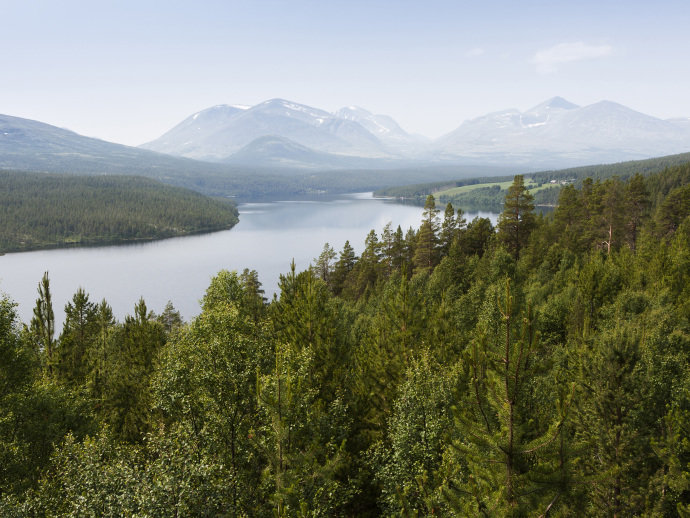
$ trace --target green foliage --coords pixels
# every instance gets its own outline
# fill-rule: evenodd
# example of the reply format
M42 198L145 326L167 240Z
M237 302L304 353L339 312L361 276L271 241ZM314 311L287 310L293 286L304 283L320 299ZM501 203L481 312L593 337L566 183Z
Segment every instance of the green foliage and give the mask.
M423 217L417 236L414 258L415 273L423 271L430 272L433 267L438 263L439 257L439 239L437 234L439 230L438 213L433 195L429 195L425 203Z
M114 327L105 346L105 355L102 375L104 379L101 397L101 414L103 419L118 437L129 442L139 442L150 429L149 409L151 404L150 399L149 381L154 369L154 362L159 351L165 342L165 333L161 324L155 321L153 313L149 312L142 298L135 306L134 316L126 316L124 324Z
M141 178L122 176L74 176L0 172L0 218L3 222L0 232L0 252L19 251L50 247L112 243L137 240L150 240L230 228L238 222L237 210L233 204L223 200L211 199L192 191Z
M537 424L532 413L534 408L529 389L539 371L538 345L539 337L535 330L531 308L520 320L516 307L518 300L511 291L510 282L505 280L505 293L501 296L496 289L497 303L487 300L477 337L468 347L465 361L469 369L470 379L468 388L473 403L470 407L456 408L456 424L460 438L454 443L467 462L467 474L459 494L454 494L452 487L446 489L449 501L458 514L494 516L521 516L541 507L545 509L555 496L554 486L561 477L562 463L552 458L558 454L550 447L559 440L571 401L567 396L559 401L555 415L543 415L541 423Z
M235 272L223 271L213 279L204 297L202 314L189 326L178 332L162 351L156 373L152 382L155 406L163 415L164 420L172 426L181 423L190 433L190 439L203 453L220 462L226 472L227 510L234 516L252 512L256 501L263 455L256 443L254 430L260 425L257 414L256 386L258 373L266 371L270 357L264 324L254 322L254 314L241 312L249 289Z
M161 518L171 516L218 516L224 512L228 489L224 481L229 476L222 463L212 457L200 456L193 436L182 427L171 430L162 429L148 436L144 446L121 445L105 434L79 442L70 434L52 458L51 469L41 481L36 491L31 493L24 502L10 505L6 502L4 512L13 512L20 516L116 517L125 516L148 516Z
M533 198L525 188L523 175L516 175L513 183L509 189L505 198L504 209L498 220L498 237L505 245L507 249L517 261L520 254L520 250L526 246L529 236L535 225Z
M449 512L440 490L442 479L441 465L452 425L452 414L450 404L452 396L452 373L447 376L426 352L412 363L401 386L400 393L395 402L388 428L387 440L374 445L372 459L381 488L381 502L385 515L405 514L410 515L443 515Z
M91 302L87 294L80 287L73 297L72 301L65 306L65 321L59 341L58 355L59 357L56 368L58 379L74 387L79 387L85 383L89 368L88 363L88 354L93 348L98 331L97 312L97 305Z
M55 335L55 323L48 273L49 272L45 272L39 284L38 289L39 298L37 300L33 311L34 315L31 321L30 333L35 349L41 353L41 356L44 360L44 367L45 371L49 377L53 374L54 365L56 361L54 333Z
M67 320L57 341L54 336L48 278L41 282L34 325L20 327L11 301L0 298L0 516L686 516L690 511L690 224L686 202L690 166L677 166L657 175L583 180L561 188L558 209L550 216L534 217L519 177L513 187L497 234L487 219L476 219L468 224L447 205L441 225L431 197L420 229L370 231L360 258L348 241L337 259L328 244L311 269L281 275L279 295L267 304L256 271L219 272L206 290L200 315L185 325L171 304L156 317L141 299L123 323L116 322L106 300L97 305L80 289L66 306Z

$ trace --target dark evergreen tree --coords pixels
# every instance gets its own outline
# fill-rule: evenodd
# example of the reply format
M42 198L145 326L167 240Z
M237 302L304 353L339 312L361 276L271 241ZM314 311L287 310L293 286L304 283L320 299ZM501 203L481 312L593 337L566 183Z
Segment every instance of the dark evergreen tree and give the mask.
M455 212L451 203L448 203L445 209L439 238L440 246L440 253L441 257L445 257L449 252L453 241L457 238L458 230L458 221L455 216Z
M395 234L392 230L392 224L390 222L385 225L381 235L380 245L381 255L381 260L384 266L383 272L386 279L390 276L393 270L396 257Z
M173 331L180 328L183 324L183 320L179 311L175 309L171 301L168 301L165 306L163 312L157 316L157 321L162 324L167 334L169 334Z
M393 270L400 271L404 264L406 264L406 247L404 234L399 224L393 235L393 241L391 253L392 261ZM408 264L408 270L409 268L409 262Z
M600 230L600 241L598 244L610 255L613 248L620 246L624 233L625 201L623 195L623 184L616 178L612 179L607 179L604 183L597 185L600 192L599 197L601 201Z
M354 268L357 260L354 250L348 241L346 241L338 259L335 265L332 277L332 283L331 288L336 295L338 295L342 292L348 277Z
M262 320L266 312L266 299L264 296L265 291L263 289L257 271L245 268L239 278L244 293L241 306L245 312L248 312L255 324Z
M155 315L149 311L143 299L140 299L134 309L134 316L127 315L123 324L115 328L107 344L103 386L103 405L104 419L121 439L132 442L137 442L142 440L151 423L148 409L150 404L150 394L149 379L152 373L156 356L165 341L165 332L162 325L155 320Z
M533 198L525 186L523 175L516 175L505 197L504 209L498 220L498 236L515 259L519 259L521 249L527 245L529 236L535 225Z
M53 375L54 367L57 360L55 349L55 321L52 302L48 272L45 272L39 284L38 289L39 297L36 302L33 312L33 317L31 321L31 335L34 341L36 347L42 356L45 371L50 378Z
M474 255L483 256L494 234L494 228L491 222L488 218L482 218L476 217L470 222L461 238L461 248L468 255Z
M78 387L85 383L89 369L89 354L92 353L93 345L98 333L97 308L95 304L89 301L88 295L81 287L74 295L71 302L67 303L65 307L65 322L60 337L58 350L57 379L71 386Z
M635 174L627 183L625 187L626 229L626 241L632 250L636 252L639 233L642 220L650 206L649 193L646 187L644 178L639 174Z
M350 289L356 296L360 296L374 288L378 280L382 266L380 262L380 245L375 231L371 229L365 240L365 247L353 271L352 282L348 284Z
M479 328L477 337L468 348L466 359L469 369L472 404L463 406L456 414L459 439L454 443L467 463L467 473L462 480L448 485L445 491L450 504L457 514L469 516L521 516L538 512L546 513L557 493L553 481L560 479L562 466L550 459L554 454L550 447L559 437L570 401L560 401L559 414L550 416L535 430L529 395L529 388L535 373L539 341L530 308L521 319L516 313L517 300L511 289L511 284L506 278L504 294L497 309L493 300L487 300L483 324Z
M104 298L97 307L96 314L96 319L97 333L88 356L88 366L89 370L87 378L87 388L90 398L95 401L99 412L105 411L103 405L107 388L106 384L110 373L110 364L109 366L112 344L112 337L116 322L111 308Z
M414 262L415 272L426 271L430 272L433 267L437 264L439 259L438 218L438 212L433 195L428 195L425 203L422 222L417 235L417 239L414 256Z

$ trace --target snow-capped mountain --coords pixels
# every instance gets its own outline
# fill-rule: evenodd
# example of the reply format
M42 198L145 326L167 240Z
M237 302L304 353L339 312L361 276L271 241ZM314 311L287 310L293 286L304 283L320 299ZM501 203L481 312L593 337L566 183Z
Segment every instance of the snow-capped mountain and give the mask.
M663 120L640 113L617 103L605 101L581 107L558 96L523 112L512 108L466 121L456 129L433 142L407 133L390 117L353 106L343 108L334 113L281 99L273 99L251 107L218 105L192 115L158 139L142 146L147 149L178 156L209 161L249 163L252 156L257 163L292 164L308 159L311 167L340 167L343 162L336 157L358 158L344 161L353 166L376 167L382 163L414 159L416 164L423 162L449 162L529 165L535 167L564 167L645 158L690 151L690 119ZM270 136L273 140L259 140ZM281 149L286 155L280 158Z
M610 101L602 101L588 106L580 107L561 98L556 97L523 112L513 109L489 114L463 123L459 128L437 140L434 144L435 152L446 159L470 158L489 161L542 164L560 163L564 165L595 163L635 159L690 151L690 125L655 118Z
M379 138L355 120L344 118L319 109L281 99L273 99L246 109L240 109L229 106L218 106L204 110L189 117L158 139L141 146L146 149L192 158L215 161L224 160L258 138L269 136L286 138L297 144L322 153L373 158L384 158L392 155Z
M430 140L417 135L411 135L404 131L396 121L389 116L380 114L375 114L363 108L355 106L349 106L340 109L335 114L336 117L357 122L377 137L390 149L403 156L411 157L417 155L426 148Z

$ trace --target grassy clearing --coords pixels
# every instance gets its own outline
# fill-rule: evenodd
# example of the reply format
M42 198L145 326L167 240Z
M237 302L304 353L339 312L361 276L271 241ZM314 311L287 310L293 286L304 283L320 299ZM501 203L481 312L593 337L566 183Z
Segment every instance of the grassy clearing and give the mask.
M513 181L500 182L493 182L460 186L435 192L434 195L437 199L443 196L453 197L454 196L472 191L476 189L490 187L498 185L501 189L505 191L512 185ZM533 194L537 192L555 186L547 182L540 186L531 179L526 179L526 188Z

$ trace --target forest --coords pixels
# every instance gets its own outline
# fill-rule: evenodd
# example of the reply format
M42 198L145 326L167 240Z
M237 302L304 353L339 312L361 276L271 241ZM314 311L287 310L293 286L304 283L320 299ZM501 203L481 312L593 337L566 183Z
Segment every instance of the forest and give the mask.
M238 222L238 213L234 204L226 200L209 198L195 192L139 177L121 176L77 176L50 174L9 172L0 172L0 253L66 246L104 244L157 239L230 228Z
M649 175L690 162L690 153L610 164L604 164L530 173L529 178L541 188L533 193L535 206L553 206L557 204L561 186L570 183L580 186L586 178L603 180L614 177L624 180L636 174ZM375 195L402 198L422 205L429 194L433 194L443 203L451 202L455 206L470 210L500 210L507 192L506 189L497 188L497 184L511 180L513 176L484 176L451 181L443 181L388 187L375 191ZM471 186L476 184L478 188L451 195L437 195L436 193L456 187ZM549 186L552 181L556 184Z
M515 176L495 229L487 218L469 221L450 204L440 211L433 196L427 196L419 228L371 230L358 257L348 241L338 253L327 242L308 270L281 275L279 294L267 302L255 271L217 273L203 296L201 314L186 324L171 304L158 316L140 299L123 322L116 321L106 300L96 302L80 289L66 306L65 328L56 333L48 272L39 283L32 322L21 323L8 296L0 304L0 515L5 517L332 516L612 516L690 516L690 164L646 176L584 180L561 188L557 208L548 215L537 215L522 176Z

